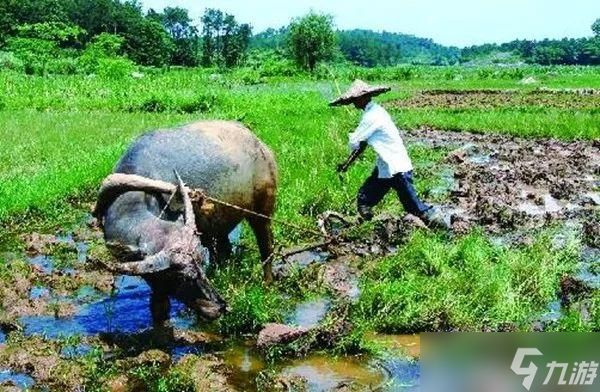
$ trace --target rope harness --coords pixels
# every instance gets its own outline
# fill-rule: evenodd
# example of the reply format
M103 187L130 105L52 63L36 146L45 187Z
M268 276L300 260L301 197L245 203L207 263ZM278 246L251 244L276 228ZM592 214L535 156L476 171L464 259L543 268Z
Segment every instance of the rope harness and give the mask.
M325 235L322 232L312 229L305 228L290 222L265 215L236 205L207 195L203 190L190 188L190 199L202 206L205 200L215 204L217 204L257 217L290 227L295 229L296 231L314 234L320 236Z

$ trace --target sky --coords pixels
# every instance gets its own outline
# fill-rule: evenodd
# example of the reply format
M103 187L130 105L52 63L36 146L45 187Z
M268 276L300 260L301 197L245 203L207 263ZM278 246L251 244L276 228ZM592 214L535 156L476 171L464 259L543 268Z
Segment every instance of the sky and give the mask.
M293 17L301 16L312 10L333 15L337 28L342 29L364 28L379 31L399 32L432 39L437 43L461 47L492 42L501 43L516 39L571 38L591 36L591 25L600 15L600 0L387 0L331 0L327 1L303 0L142 0L143 7L160 10L167 6L179 6L187 9L197 23L206 8L216 8L234 15L239 22L250 23L255 34L270 27L277 28L288 24Z

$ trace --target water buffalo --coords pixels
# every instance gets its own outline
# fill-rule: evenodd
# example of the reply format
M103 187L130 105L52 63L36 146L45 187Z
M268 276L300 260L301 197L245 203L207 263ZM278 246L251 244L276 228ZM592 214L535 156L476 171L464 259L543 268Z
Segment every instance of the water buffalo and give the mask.
M190 197L189 188L203 190L206 195L267 216L273 215L276 192L277 170L272 152L248 129L239 123L224 121L199 121L176 129L155 131L139 137L122 156L113 173L102 183L95 212L102 225L107 246L118 261L115 268L118 272L142 276L152 288L151 307L154 323L159 326L169 318L169 295L179 299L204 319L212 320L220 316L226 309L226 304L205 276L204 269L209 254L213 260L225 258L232 249L227 236L243 219L247 220L255 235L263 263L265 280L270 282L272 273L269 258L273 247L270 221L227 206L215 203L202 203Z

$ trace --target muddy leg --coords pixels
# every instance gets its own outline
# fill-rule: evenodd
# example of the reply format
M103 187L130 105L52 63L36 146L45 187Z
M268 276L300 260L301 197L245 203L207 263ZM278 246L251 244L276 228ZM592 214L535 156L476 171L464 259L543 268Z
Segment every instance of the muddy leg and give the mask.
M170 303L169 299L167 295L159 291L153 290L151 295L150 306L153 320L154 328L164 327L167 320L168 322L170 310Z
M272 264L271 255L273 251L273 235L270 221L263 218L249 218L248 221L253 231L257 241L263 265L264 281L267 283L271 283L273 279L272 274Z

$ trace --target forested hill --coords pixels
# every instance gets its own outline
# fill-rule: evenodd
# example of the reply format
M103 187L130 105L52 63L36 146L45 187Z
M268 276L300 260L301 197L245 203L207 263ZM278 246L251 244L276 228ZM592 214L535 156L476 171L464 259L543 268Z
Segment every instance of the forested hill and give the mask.
M443 65L456 63L460 56L460 49L453 47L447 47L436 43L432 40L399 33L382 32L360 29L342 30L337 32L340 51L344 58L355 64L369 67L394 65L404 63L417 63ZM268 29L253 36L250 46L257 49L281 49L285 47L286 28L279 29Z
M420 63L441 65L457 63L461 51L457 48L443 46L434 42L433 40L400 33L378 32L367 30L355 29L355 30L338 31L340 50L349 61L359 65L371 67L377 65L395 65L401 63Z

